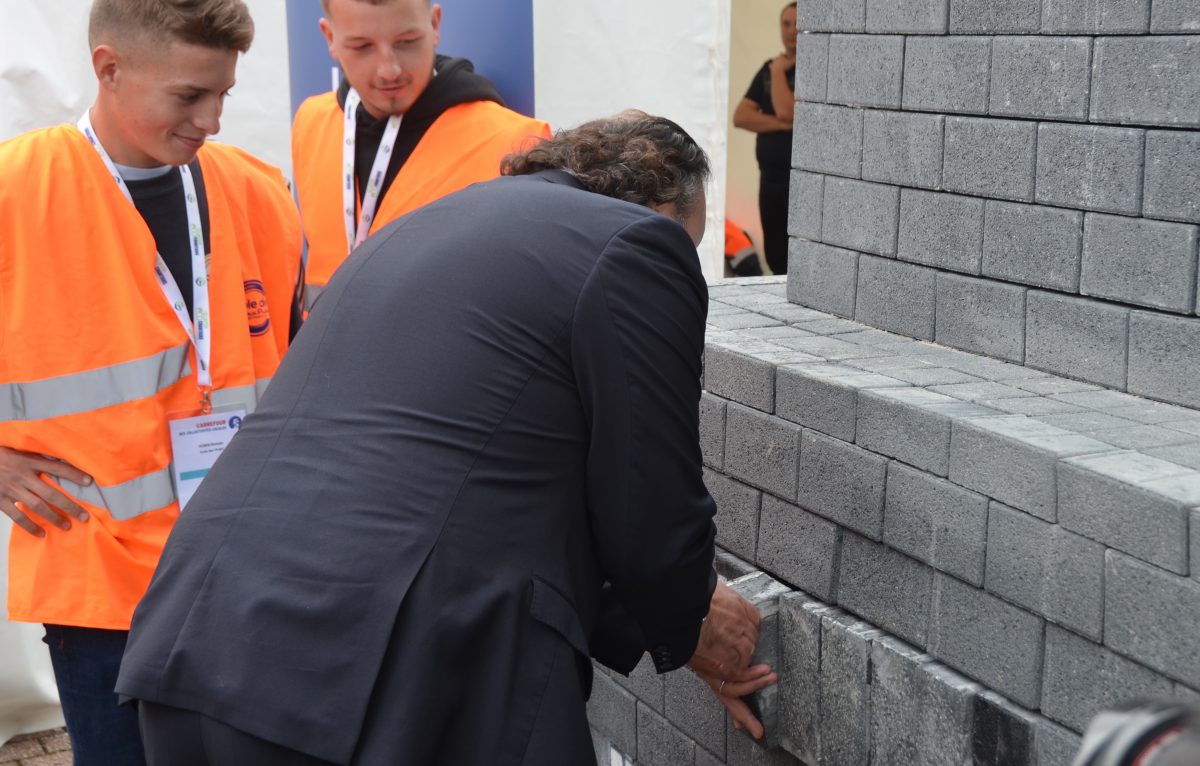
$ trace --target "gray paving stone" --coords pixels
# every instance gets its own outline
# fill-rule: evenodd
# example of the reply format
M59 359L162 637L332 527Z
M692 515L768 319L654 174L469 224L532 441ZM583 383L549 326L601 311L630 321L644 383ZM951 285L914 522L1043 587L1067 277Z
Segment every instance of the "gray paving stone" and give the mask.
M768 413L773 412L775 392L775 369L773 365L743 354L716 346L708 346L705 350L705 387L713 394Z
M1189 508L1200 506L1200 473L1168 462L1134 452L1111 452L1106 454L1076 457L1065 460L1058 468L1058 521L1066 528L1171 571L1185 575L1188 571L1187 533Z
M1093 90L1090 112L1091 120L1100 122L1200 127L1200 39L1192 35L1173 37L1109 37L1096 39L1093 68Z
M904 110L919 110L941 112L987 113L991 54L991 37L950 36L910 37L906 45L902 102Z
M822 239L829 244L882 255L895 255L896 245L900 190L894 186L830 177L824 183L824 201L822 219Z
M783 497L795 497L796 475L800 446L801 428L796 425L736 404L729 404L727 412L727 425L725 470L734 477Z
M639 704L637 711L638 741L638 766L690 766L695 763L696 744L659 714L644 705Z
M1166 445L1195 444L1195 437L1189 434L1162 427L1142 425L1125 428L1096 431L1091 434L1094 438L1123 449L1143 451Z
M1174 679L1194 687L1200 686L1200 666L1196 662L1200 646L1200 631L1195 630L1200 621L1200 584L1191 579L1172 575L1110 549L1106 554L1105 646Z
M801 0L797 6L797 22L799 29L826 32L864 32L865 16L865 7L864 0Z
M936 188L940 187L943 153L943 130L945 118L941 115L933 115L871 109L864 114L862 177L867 180L910 186Z
M1109 445L1024 417L1014 416L955 420L951 433L949 479L954 483L976 491L1048 521L1056 521L1057 494L1056 465L1062 457L1112 451Z
M804 306L843 316L853 316L856 290L858 253L797 239L789 241L789 299Z
M940 343L1021 363L1024 358L1025 332L1025 288L953 274L939 274L937 278L936 341Z
M1147 312L1133 311L1131 315L1128 389L1131 393L1144 395L1200 409L1200 376L1196 375L1200 367L1200 323L1195 320L1164 316Z
M788 232L791 236L820 242L822 225L822 209L824 194L824 176L800 171L792 171L790 185Z
M647 705L651 709L660 713L665 709L665 689L664 676L658 674L649 655L645 654L631 673L627 677L613 671L609 676L618 684L635 696L641 704Z
M890 389L864 392L859 397L856 435L858 444L865 449L895 458L921 469L945 477L949 467L949 453L951 426L951 419L928 410L929 405L952 403L953 398L919 389Z
M1060 726L1045 718L1039 716L1036 721L1036 734L1035 738L1036 752L1038 766L1072 766L1081 745L1081 738L1078 734Z
M1040 0L956 0L951 4L949 18L949 30L951 34L970 33L1012 34L1017 33L1037 32L1040 26Z
M715 521L717 532L717 544L746 559L753 560L758 543L758 532L760 524L761 492L731 479L707 468L704 473L704 481L716 504L717 511Z
M864 255L859 258L855 320L915 338L932 339L934 335L934 319L936 300L936 271L922 266Z
M750 661L751 665L766 664L774 668L781 668L782 656L779 627L779 600L781 596L791 591L790 587L762 572L756 572L729 583L730 588L742 595L759 613L761 619L758 642ZM779 722L780 705L778 685L771 685L743 698L755 716L764 726L764 737L756 743L760 748L773 749L779 745L781 737Z
M884 519L884 541L895 549L977 586L983 586L985 553L988 523L988 498L926 473L893 463L888 472Z
M836 372L827 373L813 365L802 365L793 367L780 367L777 372L778 402L777 414L786 419L809 427L847 442L854 442L858 390L865 389L901 387L905 384L891 377L867 373L850 368L841 368Z
M782 668L780 675L780 715L781 745L785 750L809 764L818 763L820 755L819 735L822 718L820 704L822 615L842 615L839 610L813 600L801 592L782 595L779 603Z
M1012 764L1036 764L1038 716L1012 703L991 691L984 690L976 694L974 700L974 729L971 764L979 766L1008 766Z
M756 566L748 561L718 547L714 559L714 568L719 578L725 581L734 580L746 575L759 571Z
M867 0L866 15L866 31L870 33L913 34L941 34L947 31L949 0Z
M1066 393L1096 391L1099 387L1080 381L1056 377L1048 377L1046 378L1015 382L1013 385L1036 394L1049 396Z
M1034 191L1034 174L1038 127L1032 122L962 117L947 117L945 125L945 152L942 187L948 191L1032 202Z
M920 387L924 387L962 383L970 383L979 382L980 379L962 372L952 369L936 367L924 367L926 368L903 369L890 373L896 378Z
M835 766L859 766L868 761L870 740L870 656L871 642L882 634L870 626L851 617L827 617L822 618L820 702L822 717L819 723L820 763Z
M1085 37L997 37L993 42L992 74L990 94L990 114L1043 119L1087 120L1088 114L1091 54L1092 40Z
M731 330L772 326L780 326L782 322L754 312L743 311L741 312L708 317L707 324L718 328Z
M1089 34L1096 35L1119 34L1138 34L1147 32L1150 18L1150 0L1043 0L1042 13L1042 32L1052 34Z
M794 326L816 335L834 335L857 331L862 326L850 320L838 318L824 318L816 320L796 323Z
M1052 293L1030 290L1027 296L1025 363L1031 366L1100 383L1108 387L1123 389L1127 382L1129 310L1114 305Z
M800 352L829 361L839 361L882 356L888 353L883 350L839 340L835 337L815 337L781 341L785 344Z
M1038 161L1037 166L1037 201L1041 203L1136 216L1140 214L1142 206L1143 161L1145 154L1145 132L1140 129L1042 123L1037 128Z
M678 671L665 674L666 695L665 702L665 716L670 723L700 747L716 755L723 761L726 755L726 744L725 711L706 683L690 671Z
M1047 627L1044 684L1041 710L1047 716L1077 730L1083 730L1096 714L1117 704L1135 699L1169 697L1173 690L1171 683L1165 678L1086 639L1052 625Z
M990 401L989 406L1010 414L1032 416L1037 416L1082 411L1082 408L1044 397L1036 396L1021 398L1010 398Z
M699 407L699 431L702 457L705 465L720 469L723 464L725 425L725 401L706 392L701 395Z
M620 686L607 675L602 673L595 673L591 696L588 701L587 708L588 718L592 725L600 730L618 749L635 757L637 753L637 701L635 697Z
M1068 430L1090 435L1095 432L1109 429L1131 427L1135 422L1104 412L1085 411L1077 413L1065 413L1045 416L1038 418L1043 422Z
M977 381L975 382L935 385L929 390L969 402L993 402L1016 398L1032 398L1033 394L1017 387L990 381Z
M801 589L827 601L835 601L837 569L841 549L842 533L838 526L798 507L768 496L763 500L758 551L755 559L758 565Z
M1104 546L1024 513L993 502L988 519L986 590L1098 641L1102 638Z
M985 206L982 265L982 272L985 276L1072 292L1078 289L1083 223L1083 214L1075 211L988 200Z
M1195 223L1200 223L1200 196L1195 191L1200 185L1200 133L1193 131L1148 131L1146 135L1144 214L1148 217Z
M887 460L863 449L805 428L800 455L799 486L796 498L800 506L848 528L877 540L881 537L884 494Z
M869 622L918 646L924 646L927 639L933 569L887 547L851 533L846 533L843 538L837 588L838 605L858 615Z
M899 235L897 255L900 259L977 275L981 268L984 200L969 197L920 191L906 188L901 191Z
M1200 32L1200 14L1197 14L1194 0L1154 0L1150 28L1151 32L1158 34L1175 33L1191 33Z
M1068 391L1051 394L1052 398L1080 406L1089 409L1108 411L1142 404L1146 401L1135 396L1111 390L1099 390L1092 386L1090 390Z
M798 35L796 59L795 86L794 95L798 100L824 102L826 98L826 89L828 70L829 34L806 33Z
M873 35L835 35L831 37L829 47L829 66L827 100L834 103L887 108L899 108L901 104L901 91L904 56L904 37L897 35Z
M794 134L792 164L793 168L854 178L860 176L862 143L862 110L853 108L811 103L797 103L794 114Z
M898 766L923 766L926 753L921 728L922 715L920 706L922 667L933 661L930 656L894 638L886 637L873 642L871 652L872 689L871 708L871 748L875 762Z
M1041 687L1043 619L946 575L934 574L933 603L928 650L932 655L1026 707L1036 707L1040 697Z
M1085 219L1084 243L1080 289L1085 294L1187 314L1193 313L1196 305L1197 245L1199 229L1195 226L1089 213Z
M1192 442L1188 443L1154 447L1140 450L1150 456L1162 459L1175 464L1193 469L1200 470L1200 443ZM1200 552L1193 550L1192 559L1193 569L1200 569ZM1194 519L1192 527L1195 528L1196 523Z

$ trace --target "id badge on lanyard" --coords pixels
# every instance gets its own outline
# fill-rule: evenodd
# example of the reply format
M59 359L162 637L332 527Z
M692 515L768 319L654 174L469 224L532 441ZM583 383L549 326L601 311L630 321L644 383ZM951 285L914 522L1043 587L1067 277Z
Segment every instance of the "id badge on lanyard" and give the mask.
M366 188L363 192L360 214L356 217L357 202L355 168L356 124L357 112L361 99L352 87L348 92L344 108L345 115L343 153L343 191L347 252L351 252L367 238L376 212L386 172L391 159L402 118L398 115L392 115L389 119L375 157Z

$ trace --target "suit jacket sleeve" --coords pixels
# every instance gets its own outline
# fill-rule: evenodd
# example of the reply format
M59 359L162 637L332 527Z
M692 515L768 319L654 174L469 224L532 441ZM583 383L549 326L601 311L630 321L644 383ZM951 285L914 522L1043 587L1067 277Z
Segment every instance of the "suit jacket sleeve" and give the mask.
M592 646L602 660L627 673L647 649L660 673L675 669L691 658L715 583L713 568L714 504L704 484L698 434L698 409L707 294L694 246L681 226L664 216L652 215L631 224L610 240L579 296L572 333L572 361L590 434L587 474L587 498L592 532L603 573L610 585Z

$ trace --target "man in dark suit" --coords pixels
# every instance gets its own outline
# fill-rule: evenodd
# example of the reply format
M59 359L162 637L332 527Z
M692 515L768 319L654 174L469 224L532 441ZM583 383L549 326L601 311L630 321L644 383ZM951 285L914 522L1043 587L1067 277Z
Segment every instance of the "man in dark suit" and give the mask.
M690 662L741 724L762 731L737 698L775 680L767 666L747 666L757 637L757 613L713 575L713 502L702 482L697 419L707 293L694 248L703 234L706 157L688 134L669 120L630 112L565 132L506 162L507 177L462 191L396 221L355 252L330 282L257 410L219 460L174 529L148 593L136 614L117 689L138 701L150 764L321 764L582 764L594 758L584 704L592 682L589 654L627 674L647 650L661 673Z

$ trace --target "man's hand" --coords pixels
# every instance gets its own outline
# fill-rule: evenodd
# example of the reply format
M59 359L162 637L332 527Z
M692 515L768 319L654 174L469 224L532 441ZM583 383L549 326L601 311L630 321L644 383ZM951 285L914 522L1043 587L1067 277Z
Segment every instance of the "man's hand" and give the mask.
M744 669L748 666L758 640L758 630L761 619L757 609L739 594L722 582L718 582L712 596L709 612L702 626L697 648L688 664L694 669L724 679L734 680L731 674Z
M85 486L91 484L91 478L70 464L43 456L0 447L0 511L12 518L16 525L35 536L43 537L46 533L33 519L39 517L65 530L71 527L70 516L84 523L88 520L88 513L71 498L42 479L41 473Z
M751 666L735 675L735 680L721 678L696 670L698 676L706 682L718 700L729 713L736 729L746 728L754 739L761 739L765 733L761 723L753 714L748 706L741 698L777 682L778 678L769 665L760 664Z

